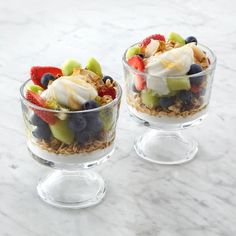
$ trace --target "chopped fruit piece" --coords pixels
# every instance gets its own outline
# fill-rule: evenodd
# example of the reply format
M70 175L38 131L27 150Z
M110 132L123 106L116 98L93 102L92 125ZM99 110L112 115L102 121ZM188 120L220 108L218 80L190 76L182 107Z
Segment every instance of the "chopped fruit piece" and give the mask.
M144 57L144 54L140 53L136 55L140 56L143 60Z
M102 80L104 81L102 82L106 83L107 80L110 80L111 83L113 83L113 81L112 77L108 76L104 76Z
M57 124L51 125L49 126L52 133L55 138L64 143L68 144L68 145L72 143L74 139L74 134L71 129L70 129L68 125L68 121L66 120L59 120L55 123Z
M200 92L202 89L202 88L196 85L191 85L191 92L195 93L195 94Z
M50 73L56 77L61 76L62 74L62 73L61 69L54 67L49 67L35 66L31 68L31 80L32 80L34 84L38 85L44 88L47 88L45 87L41 84L41 80L42 76L46 73Z
M117 98L116 97L116 89L115 91L114 87L108 87L105 86L101 87L98 91L98 95L102 97L105 95L110 95L112 98L113 99Z
M34 108L32 108L38 116L46 122L46 123L51 124L55 124L57 120L57 119L52 112L49 112L41 110ZM46 104L43 98L41 98L39 94L33 92L28 90L26 94L26 99L32 103L38 106L43 107L45 108L45 104Z
M81 68L81 64L77 62L77 61L73 59L70 59L66 61L62 66L62 72L64 76L68 76L72 74L74 70L75 69L79 69Z
M190 69L187 74L190 75L192 75L198 73L202 71L202 67L200 65L196 64L192 64L190 68Z
M33 136L39 139L43 139L48 141L50 139L51 135L51 131L48 125L46 126L39 126L35 129L32 132Z
M98 75L98 76L102 78L102 72L101 67L98 61L94 58L90 58L87 63L86 68L87 69L93 72Z
M160 100L160 106L163 108L167 108L175 103L175 97L173 96L171 97L161 97Z
M76 114L72 114L70 118L69 117L68 127L72 130L76 132L79 132L85 129L87 125L86 117L82 114L78 114L80 113Z
M132 57L132 56L137 55L141 53L141 48L138 46L134 46L130 48L129 48L126 53L126 60L127 60Z
M185 45L185 40L182 38L183 37L178 34L174 32L171 32L168 37L168 40L172 41L177 42L182 46Z
M82 107L84 111L85 110L88 110L93 109L98 107L98 105L96 101L92 100L85 102Z
M140 91L136 89L136 85L134 84L132 84L132 91L135 93L139 93Z
M144 51L145 53L145 57L150 57L152 56L157 52L160 45L159 41L157 40L155 40L151 39L151 41L146 47Z
M56 78L50 73L47 73L43 74L43 75L41 79L41 84L46 88L47 88L49 83L51 82L49 81L54 81Z
M151 39L156 40L164 41L165 43L165 37L163 35L159 34L156 34L152 35L144 39L141 44L142 47L146 47L151 41Z
M187 105L191 103L191 98L192 100L193 95L191 91L180 91L179 96L180 100L185 104Z
M186 74L191 75L196 74L201 72L203 70L201 66L197 64L192 64L188 73ZM200 85L206 77L204 76L193 76L195 77L190 77L190 81L191 85Z
M136 75L135 79L134 80L135 86L138 91L140 91L144 89L145 89L146 85L146 81L143 76L139 75Z
M35 126L47 126L47 123L43 120L37 115L35 114L37 113L33 113L30 118L31 119L29 119L31 124Z
M189 78L187 77L181 77L179 78L166 78L167 83L169 90L173 91L184 90L188 90L192 87L190 85Z
M103 109L105 110L101 110L99 113L99 116L101 120L103 125L103 129L106 131L110 131L112 129L114 122L113 118L113 114L112 109Z
M136 55L132 57L128 60L128 64L135 69L139 71L143 72L145 67L143 60L143 59L139 56Z
M159 97L152 91L154 90L146 89L148 90L143 90L141 93L141 100L143 104L149 108L156 108L159 104Z
M78 143L76 144L83 145L88 142L89 142L91 135L91 133L85 130L84 131L77 133L76 133L75 137L75 141Z
M27 85L27 90L29 90L36 93L41 93L44 89L41 87L37 85L33 84L31 85Z
M197 40L194 36L190 36L186 38L185 41L186 44L194 42L197 44Z

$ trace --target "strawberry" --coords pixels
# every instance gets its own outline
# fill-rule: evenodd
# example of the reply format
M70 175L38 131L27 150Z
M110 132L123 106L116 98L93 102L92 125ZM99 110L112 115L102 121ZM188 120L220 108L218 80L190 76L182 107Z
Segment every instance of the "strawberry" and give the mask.
M116 89L115 91L114 87L110 87L105 86L101 87L98 91L98 95L101 97L103 97L105 95L110 95L112 98L113 99L117 98L116 97Z
M41 77L46 73L50 73L56 77L61 76L62 76L62 72L60 68L53 67L33 66L31 69L30 73L31 75L31 79L33 82L33 83L42 87L44 88L46 87L42 85L41 81Z
M128 60L128 64L135 69L142 72L144 71L145 67L143 60L140 56L136 55L134 56L133 56Z
M46 106L45 100L37 93L33 92L29 90L26 93L26 99L32 103L38 106L45 108ZM47 123L51 125L56 124L54 123L58 120L57 119L52 112L48 112L34 108L33 107L34 112L43 120Z
M137 70L138 70L142 72L144 71L145 67L143 60L140 56L136 55L132 57L128 60L128 64ZM139 91L144 89L146 85L146 82L144 77L138 74L137 74L135 78L135 83L134 83L137 90Z
M165 43L165 37L163 35L159 34L156 34L152 35L144 39L141 44L141 47L146 47L151 41L151 39L156 40L164 41Z
M191 92L195 93L195 94L200 92L202 89L201 87L195 85L191 85Z
M136 75L134 83L137 90L139 91L143 90L146 86L146 82L143 76L140 75Z

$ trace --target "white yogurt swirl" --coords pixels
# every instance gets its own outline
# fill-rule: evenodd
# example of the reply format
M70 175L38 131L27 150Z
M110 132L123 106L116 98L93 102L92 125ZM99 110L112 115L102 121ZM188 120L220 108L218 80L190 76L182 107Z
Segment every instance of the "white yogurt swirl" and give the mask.
M157 91L159 95L165 95L169 93L169 90L166 83L166 77L186 75L185 74L189 71L190 67L194 62L194 55L191 45L187 45L167 51L161 54L152 56L147 59L146 62L145 72L150 75L147 78L147 88Z
M96 89L90 84L78 76L62 76L50 84L46 90L41 93L41 95L44 99L49 100L53 99L56 100L59 105L65 106L73 110L77 110L80 109L81 105L85 103L86 101L90 100L94 100L97 95L98 95Z

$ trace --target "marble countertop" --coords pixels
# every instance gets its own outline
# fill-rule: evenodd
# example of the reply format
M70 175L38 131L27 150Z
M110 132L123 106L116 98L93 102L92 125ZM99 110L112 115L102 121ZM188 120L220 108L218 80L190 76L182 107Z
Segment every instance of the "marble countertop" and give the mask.
M36 0L9 0L0 2L0 104L0 236L7 236L78 236L111 236L229 236L236 235L236 84L235 80L236 66L235 56L236 52L236 4L234 0L226 1L180 1L176 0L158 1L130 0L111 1L103 0L86 2L78 0L59 1L55 0L44 1ZM39 177L49 170L45 167L41 166L31 159L27 152L18 91L20 85L28 76L30 65L59 65L67 58L76 58L84 63L91 55L101 61L105 72L122 82L122 66L121 61L122 53L127 46L147 35L159 32L166 34L170 31L175 31L185 35L195 35L199 40L214 50L218 57L218 61L208 119L202 125L185 131L200 142L200 148L195 160L185 165L177 166L164 166L154 165L137 158L133 146L134 138L146 129L132 120L127 113L123 102L117 133L117 144L115 153L109 161L96 169L106 180L109 188L105 200L98 206L82 210L64 210L51 207L42 202L37 196L35 187Z

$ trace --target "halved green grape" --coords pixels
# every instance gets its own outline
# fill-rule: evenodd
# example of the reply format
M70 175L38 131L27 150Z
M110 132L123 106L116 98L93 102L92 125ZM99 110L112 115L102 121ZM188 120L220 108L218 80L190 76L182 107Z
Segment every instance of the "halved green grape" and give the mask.
M182 77L178 78L166 78L167 84L170 91L188 90L191 88L190 82L188 77Z
M99 114L99 116L101 120L103 125L103 129L106 131L108 131L112 130L113 124L113 113L112 109L104 109L106 110L101 110Z
M62 72L64 76L68 76L72 74L74 69L78 69L81 68L81 64L77 62L77 61L73 59L70 59L66 61L62 66Z
M34 84L30 85L27 85L27 90L29 90L36 93L41 93L44 89L41 87L37 85L32 85Z
M133 56L141 53L141 48L138 46L134 46L130 48L129 48L126 53L126 60L127 60Z
M90 58L87 63L86 68L87 69L93 72L99 76L100 77L102 77L103 73L102 75L102 70L100 65L98 61L94 58Z
M141 100L143 104L149 108L156 108L159 104L159 98L156 93L152 90L150 89L146 89L141 92Z
M181 36L178 34L174 32L170 32L168 38L168 40L172 40L172 41L180 43L182 46L185 45L185 39Z
M68 121L66 120L59 120L53 125L51 125L49 126L54 137L64 143L68 144L68 145L72 143L74 139L74 134L68 126Z

